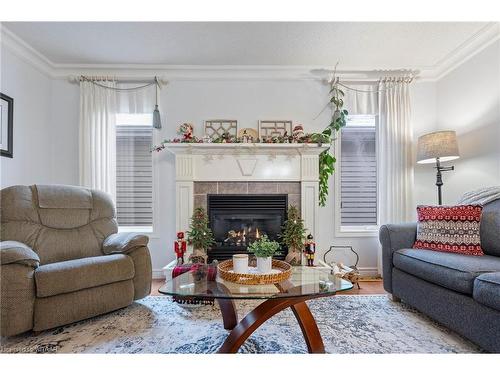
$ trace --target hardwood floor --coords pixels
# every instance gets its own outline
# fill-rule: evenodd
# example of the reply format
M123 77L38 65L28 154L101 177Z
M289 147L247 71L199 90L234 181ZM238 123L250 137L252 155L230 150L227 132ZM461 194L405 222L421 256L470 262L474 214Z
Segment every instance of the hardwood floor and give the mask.
M378 280L374 281L361 281L359 290L355 285L352 290L344 292L341 294L362 295L387 294L383 288L382 280ZM154 296L161 295L157 290L163 285L164 281L163 279L154 279L152 283L152 288L151 295Z

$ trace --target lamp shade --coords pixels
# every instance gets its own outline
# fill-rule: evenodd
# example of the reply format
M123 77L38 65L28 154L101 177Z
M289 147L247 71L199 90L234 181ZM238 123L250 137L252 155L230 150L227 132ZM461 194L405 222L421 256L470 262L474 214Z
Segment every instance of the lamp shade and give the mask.
M417 163L421 164L432 163L436 162L437 157L442 162L453 160L459 158L459 153L457 140L455 131L438 131L420 136L418 140L417 153Z

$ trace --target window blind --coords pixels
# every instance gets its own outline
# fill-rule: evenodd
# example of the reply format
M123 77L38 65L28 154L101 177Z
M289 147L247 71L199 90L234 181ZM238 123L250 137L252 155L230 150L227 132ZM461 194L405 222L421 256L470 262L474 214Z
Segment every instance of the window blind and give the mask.
M342 129L341 138L341 168L340 172L341 184L341 226L366 226L377 225L377 171L376 148L376 129L373 116L373 127L368 123L366 118L357 126L349 126L349 120L346 127Z
M152 143L152 126L117 125L116 134L116 195L117 219L119 226L153 226L153 183L152 156L150 152L150 148Z

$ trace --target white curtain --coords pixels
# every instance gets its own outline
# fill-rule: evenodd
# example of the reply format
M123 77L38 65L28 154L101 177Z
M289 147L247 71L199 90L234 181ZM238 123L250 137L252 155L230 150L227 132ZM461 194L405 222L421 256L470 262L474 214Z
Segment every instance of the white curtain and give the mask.
M116 157L115 153L116 145L116 126L115 122L116 110L116 91L99 86L115 87L115 81L95 81L96 83L84 79L80 83L80 123L79 127L80 185L110 193L115 201L116 193Z
M382 80L379 85L379 138L378 145L379 181L378 193L379 211L379 224L408 222L412 220L414 211L412 195L413 180L411 109L409 87L409 79L399 78Z
M152 114L155 104L155 97L157 86L153 85L133 90L133 88L143 85L145 83L137 82L131 83L117 83L116 87L123 90L117 92L117 113L127 113L132 114L147 113Z
M345 93L344 99L345 107L348 111L350 115L374 115L378 113L378 97L377 84L362 84L362 85L353 83L348 85L356 90L345 89L340 87Z

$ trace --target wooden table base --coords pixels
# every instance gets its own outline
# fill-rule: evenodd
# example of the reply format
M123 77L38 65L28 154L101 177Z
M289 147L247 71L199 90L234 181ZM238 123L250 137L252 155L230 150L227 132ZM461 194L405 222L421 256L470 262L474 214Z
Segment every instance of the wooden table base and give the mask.
M293 297L289 298L280 298L267 300L258 306L247 315L237 324L237 314L233 300L225 299L217 299L223 316L224 328L232 330L217 353L236 353L241 346L254 331L270 318L285 309L290 307L295 315L301 329L308 348L309 353L325 353L324 345L317 325L305 301L312 297Z

